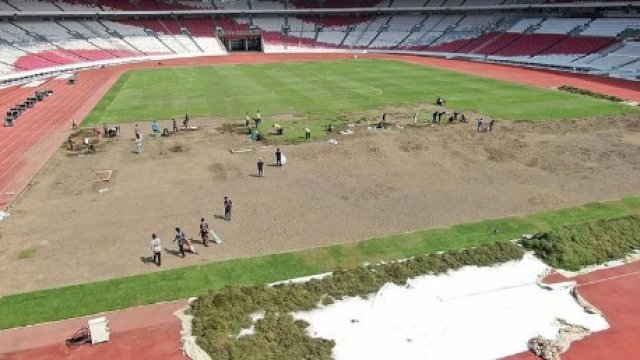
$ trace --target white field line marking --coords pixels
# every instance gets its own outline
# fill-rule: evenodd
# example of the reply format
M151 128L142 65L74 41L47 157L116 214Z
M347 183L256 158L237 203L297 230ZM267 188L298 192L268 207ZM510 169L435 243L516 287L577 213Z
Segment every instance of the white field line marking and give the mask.
M100 122L103 122L104 118L105 114L106 115L110 108L116 101L121 94L125 88L131 76L128 76L121 88L116 95L109 105L106 107L100 119Z
M640 270L634 272L618 275L602 279L592 281L578 284L577 287L586 286L594 284L596 284L608 281L626 277L640 274Z

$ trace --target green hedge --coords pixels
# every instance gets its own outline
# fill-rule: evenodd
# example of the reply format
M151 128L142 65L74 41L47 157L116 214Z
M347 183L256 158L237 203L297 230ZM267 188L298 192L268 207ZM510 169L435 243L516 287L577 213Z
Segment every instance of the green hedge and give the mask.
M365 296L376 293L385 283L406 284L407 280L425 274L439 274L468 265L489 266L521 258L524 250L509 242L497 242L470 249L423 255L403 261L336 271L332 275L302 283L286 283L273 286L260 285L250 286L229 286L217 291L212 291L195 301L191 311L194 316L193 329L199 345L215 359L331 359L334 341L310 337L305 330L309 324L301 320L296 321L290 314L294 312L311 310L323 304L329 304L344 297ZM264 318L256 321L254 334L238 337L240 330L251 326L253 321L250 315L256 313L264 313Z
M527 249L535 251L536 255L553 267L576 271L587 266L605 263L612 260L621 259L629 255L632 251L640 249L640 217L634 215L625 217L575 225L565 226L535 235L532 239L522 241L522 245Z
M583 89L566 85L563 85L558 88L558 90L567 92L572 93L584 95L600 99L610 100L616 102L622 102L625 100L618 97L605 94L585 89Z

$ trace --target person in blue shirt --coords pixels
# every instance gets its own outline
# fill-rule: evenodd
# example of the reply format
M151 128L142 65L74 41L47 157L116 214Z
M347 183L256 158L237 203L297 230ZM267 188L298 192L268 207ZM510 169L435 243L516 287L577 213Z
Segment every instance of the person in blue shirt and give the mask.
M158 125L157 120L153 120L152 125L151 123L152 132L153 132L155 136L159 135L161 132L159 124Z

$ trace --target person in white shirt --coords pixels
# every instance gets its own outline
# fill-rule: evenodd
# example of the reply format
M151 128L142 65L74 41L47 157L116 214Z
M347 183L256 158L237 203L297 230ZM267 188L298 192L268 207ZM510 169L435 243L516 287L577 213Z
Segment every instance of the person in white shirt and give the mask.
M161 266L161 249L162 251L160 237L159 239L155 233L151 235L151 240L150 242L151 248L154 254L153 259L154 263L158 266Z
M136 140L135 138L136 149L136 153L140 155L143 153L143 143L141 138L137 138Z

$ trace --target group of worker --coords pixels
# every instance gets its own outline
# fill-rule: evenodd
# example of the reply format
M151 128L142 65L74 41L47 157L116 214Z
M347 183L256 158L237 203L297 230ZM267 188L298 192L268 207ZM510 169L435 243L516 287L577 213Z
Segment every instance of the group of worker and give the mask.
M177 243L178 247L178 254L184 258L187 251L197 255L192 239L188 238L182 228L176 227L173 241ZM216 235L210 229L208 223L201 217L199 228L202 244L207 248L212 235L215 242L220 242ZM161 257L162 249L160 239L154 232L151 237L151 248L154 254L153 261L157 266L161 266ZM255 132L262 122L262 116L258 109L255 115L252 119L247 111L245 115L245 124L247 128L251 128L252 120L255 127ZM227 221L231 221L232 205L232 199L228 196L224 198L224 215L223 219ZM493 131L494 120L488 121L479 118L478 123L478 131ZM278 147L275 153L275 166L280 167L286 163L286 157ZM468 121L464 114L454 111L450 117L448 122L458 121L465 123ZM264 177L264 161L260 157L257 162L257 177ZM378 128L386 128L388 125L388 113L384 112L381 117L380 121L377 125ZM443 115L447 112L434 111L432 121L433 125L440 123ZM136 142L141 144L142 138L142 132L136 123L134 130ZM155 119L151 125L152 130L154 134L160 134L162 130ZM305 140L311 139L311 130L308 128L304 128L304 136ZM444 106L447 101L438 96L435 103L438 106ZM189 130L189 116L187 114L183 123L184 128ZM282 135L282 127L278 124L273 124L277 134ZM173 132L178 132L177 122L173 118ZM419 113L415 113L414 118L414 123L417 123L419 119ZM329 132L333 131L333 127L329 124L326 130ZM142 151L141 146L138 150Z
M179 226L175 228L174 241L178 246L178 250L176 254L183 258L185 257L187 252L198 255L197 249L195 248L193 239L188 237L183 229ZM204 247L209 247L209 243L212 241L217 244L221 244L221 241L205 220L205 218L200 218L199 229L200 238ZM153 255L153 261L157 266L161 266L162 250L161 240L155 232L151 236L150 245ZM224 215L223 219L226 221L231 221L231 217L233 202L229 196L225 196L223 205L224 207Z
M277 148L275 154L275 166L277 167L281 167L285 165L287 161L286 157L280 149L281 148ZM264 177L264 162L262 158L259 158L257 162L257 177Z
M256 110L255 116L252 119L248 112L245 113L245 126L249 129L252 141L256 141L260 138L258 128L262 123L262 118L260 110ZM284 135L284 128L279 123L275 123L272 125L273 129L273 135ZM303 128L305 141L311 139L311 128ZM253 121L254 128L252 129L250 128Z

